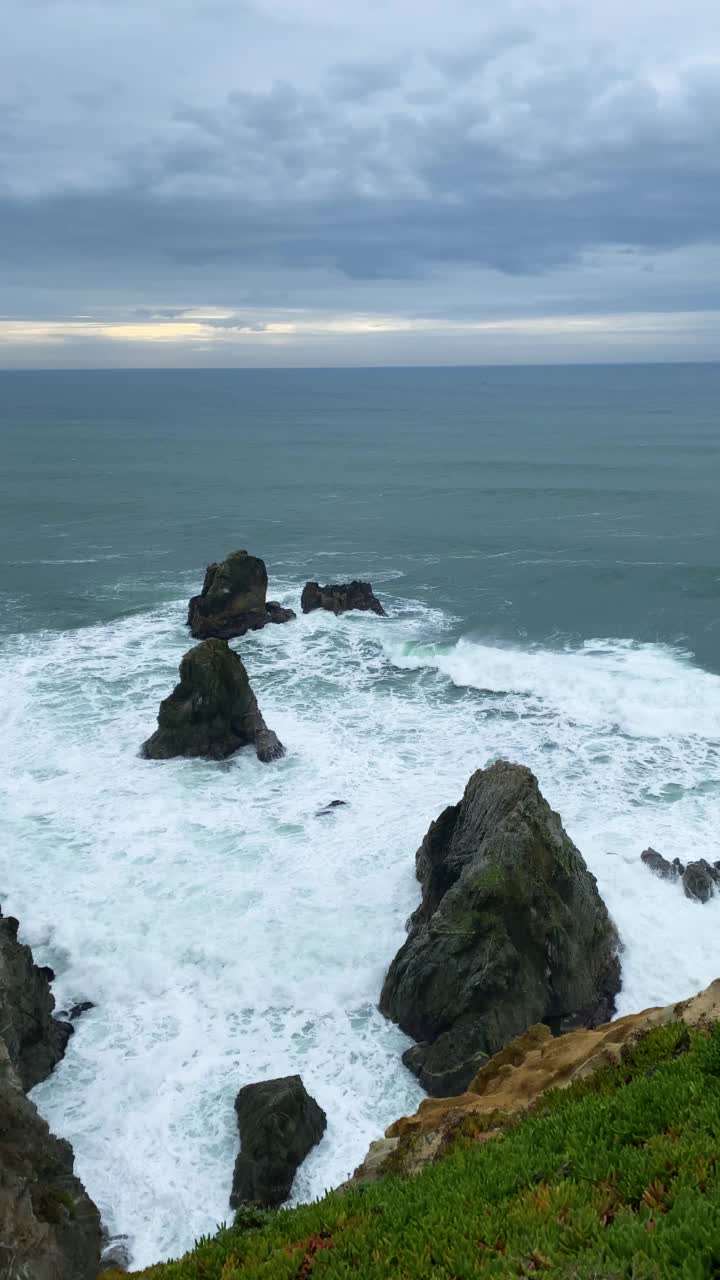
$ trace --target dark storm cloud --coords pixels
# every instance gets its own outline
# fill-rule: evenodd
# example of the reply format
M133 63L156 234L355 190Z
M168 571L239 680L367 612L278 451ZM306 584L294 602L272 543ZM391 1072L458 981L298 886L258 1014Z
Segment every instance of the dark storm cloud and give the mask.
M114 179L82 190L58 188L31 196L5 194L0 203L0 250L9 262L27 252L51 262L66 254L120 264L127 257L201 263L218 260L333 266L353 277L407 276L446 262L473 263L510 272L531 272L571 261L584 250L609 244L665 249L717 238L720 194L720 83L699 70L686 71L678 106L671 112L649 86L624 82L589 67L571 77L551 69L507 103L507 120L496 124L492 105L463 98L418 112L402 102L369 119L342 114L336 100L280 83L265 92L233 91L217 109L178 107L167 136L118 152ZM567 101L582 86L594 96L576 103L575 121L567 124Z
M0 260L3 314L28 314L42 291L77 300L90 291L97 307L135 289L134 315L171 321L190 305L233 299L241 309L265 273L275 301L305 306L303 283L324 272L328 305L353 310L367 283L424 282L424 314L447 315L480 302L456 296L461 270L495 272L511 279L556 273L546 309L584 307L581 264L599 253L622 250L642 258L648 273L670 253L719 242L720 178L720 30L712 3L690 0L681 28L689 48L675 58L670 40L649 60L643 30L578 29L587 12L576 0L562 0L554 26L540 0L517 0L506 23L480 29L470 0L448 0L448 21L419 0L409 21L377 25L387 7L369 1L366 17L315 0L236 6L188 0L170 9L98 0L84 5L42 0L53 28L19 74L17 49L6 54L0 136ZM623 260L615 255L618 289L603 304L619 310L638 304L627 290ZM262 331L262 322L238 317L208 321L219 328ZM696 292L697 305L720 305L709 279ZM707 14L709 41L689 19ZM676 280L667 280L667 302L682 295ZM87 26L64 27L82 9ZM455 282L452 302L442 289L450 275Z

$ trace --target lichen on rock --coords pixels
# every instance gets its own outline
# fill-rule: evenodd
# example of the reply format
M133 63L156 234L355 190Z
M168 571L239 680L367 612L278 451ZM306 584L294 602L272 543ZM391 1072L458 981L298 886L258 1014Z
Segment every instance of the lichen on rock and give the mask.
M380 1008L418 1042L402 1058L432 1096L461 1094L485 1060L535 1023L546 1022L555 1032L602 1023L611 1016L620 982L617 933L584 860L541 794L531 770L502 760L472 775L460 803L446 809L430 828L416 856L417 875L422 885L422 902L411 918L408 938L392 962L381 992Z
M267 762L280 758L285 751L276 734L268 728L261 714L245 668L239 656L222 639L207 639L184 655L179 668L180 681L172 692L160 705L157 731L142 745L142 754L148 759L167 759L175 757L225 759L244 745L253 745L260 761Z

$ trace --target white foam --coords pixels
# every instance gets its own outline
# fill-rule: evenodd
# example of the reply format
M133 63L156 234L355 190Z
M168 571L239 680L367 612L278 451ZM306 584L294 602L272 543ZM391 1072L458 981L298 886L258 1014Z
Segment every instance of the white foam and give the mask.
M650 875L637 859L649 842L670 856L719 856L716 839L717 796L720 785L720 681L669 649L602 640L575 653L525 652L469 642L431 648L417 642L443 625L440 615L398 600L394 618L310 616L239 641L265 716L289 749L286 760L266 768L247 752L222 765L181 761L148 763L137 756L188 643L181 603L103 627L11 639L5 645L0 697L7 711L2 802L12 853L0 884L2 907L17 914L40 959L55 965L59 1002L91 998L99 1006L80 1021L63 1064L33 1095L55 1130L73 1141L77 1166L112 1230L129 1234L138 1266L181 1251L225 1217L237 1138L232 1105L237 1088L252 1079L298 1071L328 1113L328 1134L299 1173L294 1194L305 1199L344 1179L388 1122L417 1105L419 1090L399 1062L405 1039L374 1010L384 969L402 940L404 919L418 898L412 856L432 817L459 796L471 771L499 753L529 763L595 872L625 941L623 1011L689 994L719 974L720 900L699 907ZM334 798L350 802L324 818L316 812Z

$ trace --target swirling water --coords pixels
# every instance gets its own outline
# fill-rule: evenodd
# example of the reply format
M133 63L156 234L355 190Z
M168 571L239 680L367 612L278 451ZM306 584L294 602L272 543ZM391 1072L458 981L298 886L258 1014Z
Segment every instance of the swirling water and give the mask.
M375 1010L381 979L417 898L412 856L431 819L459 796L471 771L499 754L529 763L593 869L624 945L621 1012L687 995L719 974L720 899L700 908L638 863L648 842L670 855L720 857L720 664L715 660L720 572L715 372L559 371L454 371L300 376L295 379L122 375L0 379L0 410L10 446L1 661L3 858L0 897L41 959L55 967L58 1005L91 998L65 1060L33 1096L55 1129L73 1142L78 1167L112 1231L127 1233L138 1265L178 1252L225 1217L236 1139L232 1101L241 1083L298 1070L329 1115L328 1133L297 1176L294 1197L307 1199L344 1178L387 1123L416 1104L421 1094L399 1061L406 1039ZM284 761L266 768L245 752L226 762L144 762L137 753L188 644L183 608L208 558L245 544L269 560L273 595L296 606L304 577L371 576L390 616L302 617L237 641L267 720L289 748Z

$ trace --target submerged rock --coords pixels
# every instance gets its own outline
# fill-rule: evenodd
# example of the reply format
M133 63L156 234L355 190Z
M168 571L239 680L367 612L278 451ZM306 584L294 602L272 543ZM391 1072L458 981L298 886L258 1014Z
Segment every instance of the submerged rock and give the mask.
M307 614L317 609L323 609L338 615L353 610L372 611L381 616L385 616L385 610L374 594L370 583L355 580L350 583L320 586L318 582L313 581L306 583L301 596L301 606L303 613Z
M190 600L187 620L193 636L198 639L213 638L229 639L244 635L247 631L260 629L270 622L281 623L295 618L294 611L284 608L276 602L266 603L268 579L266 567L263 561L243 549L230 554L221 562L208 565L201 593Z
M547 1089L563 1089L621 1060L624 1046L635 1041L656 1027L683 1022L687 1027L710 1028L720 1020L720 978L693 998L664 1007L653 1008L623 1017L592 1030L581 1029L553 1038L547 1025L534 1025L493 1057L481 1068L462 1095L445 1099L431 1098L422 1101L416 1115L399 1119L386 1130L385 1137L372 1144L365 1159L345 1188L373 1182L392 1172L405 1175L415 1174L424 1166L444 1157L468 1116L488 1117L488 1128L479 1123L473 1131L475 1141L488 1141L503 1133L514 1115L532 1106Z
M701 859L688 865L683 875L683 886L686 897L704 903L712 897L720 883L720 870L705 859Z
M11 1280L95 1280L100 1260L101 1230L98 1210L73 1172L73 1152L68 1143L53 1136L32 1102L26 1097L4 1040L0 1039L0 1275Z
M616 931L585 862L542 795L530 769L502 761L472 775L460 803L446 809L430 828L416 857L417 876L422 885L422 902L411 918L409 936L390 966L381 994L380 1009L419 1043L402 1056L429 1094L443 1096L461 1093L486 1059L536 1022L546 1022L555 1032L601 1023L611 1016L620 981Z
M328 816L334 813L339 808L347 806L348 802L340 799L337 799L330 802L316 812L316 817Z
M327 1122L325 1113L307 1092L299 1075L249 1084L240 1090L235 1101L241 1141L241 1150L235 1165L230 1203L234 1209L244 1202L264 1207L276 1207L288 1199L297 1168L324 1134Z
M207 639L184 655L180 665L180 681L171 695L160 704L157 731L143 744L142 753L148 759L166 759L179 756L224 759L244 745L254 744L259 760L266 762L279 758L285 751L275 733L268 729L260 712L245 668L239 656L222 639Z
M55 1001L48 983L53 971L34 964L31 948L17 941L18 921L12 917L3 917L0 910L0 1038L6 1045L10 1061L17 1072L23 1089L29 1090L48 1076L62 1056L73 1030L72 1026L53 1017Z
M661 878L675 881L684 874L685 868L677 857L671 862L649 846L641 855L642 862L655 874Z

